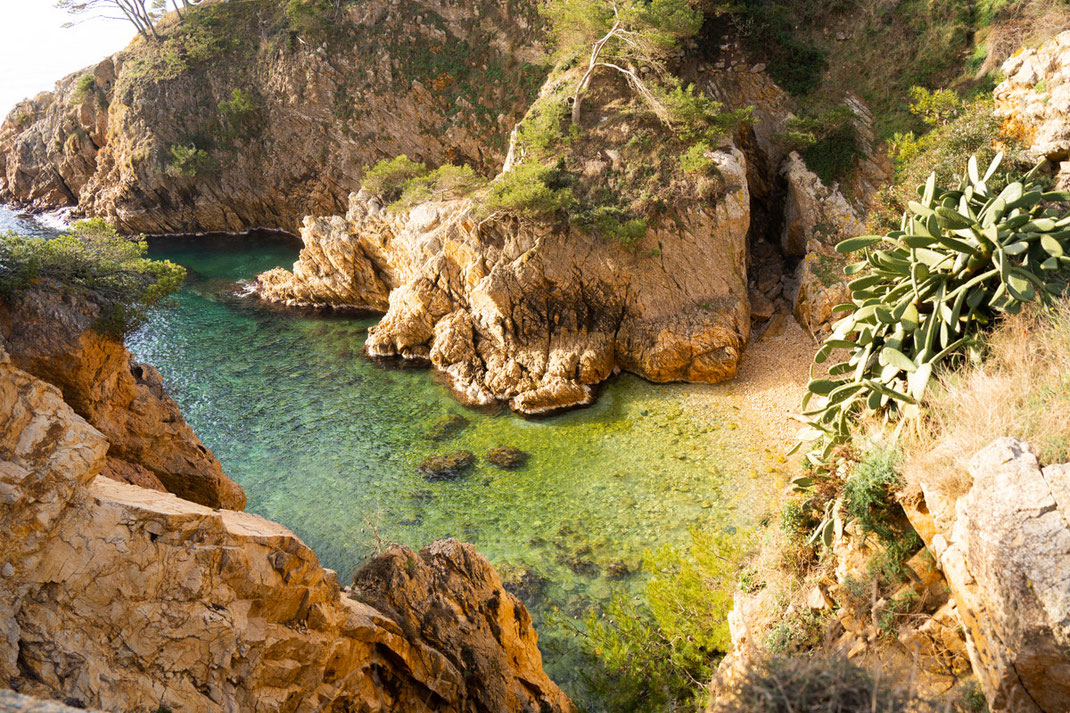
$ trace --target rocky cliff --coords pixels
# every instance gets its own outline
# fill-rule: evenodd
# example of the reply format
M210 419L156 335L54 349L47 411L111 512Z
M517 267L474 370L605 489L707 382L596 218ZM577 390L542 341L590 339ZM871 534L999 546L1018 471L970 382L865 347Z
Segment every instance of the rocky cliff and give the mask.
M531 620L521 603L505 591L492 567L469 546L451 540L437 543L418 554L395 546L363 568L354 591L343 592L334 573L323 569L312 552L286 528L251 514L206 508L167 494L96 476L107 464L109 441L68 405L59 389L18 368L0 347L0 532L0 685L34 697L63 699L67 704L117 711L376 711L537 712L573 710L568 699L544 674Z
M436 164L452 159L495 173L504 158L507 135L543 80L542 56L535 47L538 19L533 2L457 2L453 0L374 0L349 6L335 15L321 3L282 3L272 0L205 2L181 24L165 20L160 29L165 39L155 44L136 39L126 51L59 82L53 90L18 104L0 127L0 200L39 209L76 205L86 214L103 216L124 232L173 233L244 230L260 226L296 231L304 215L344 212L347 194L358 187L362 166L403 153Z
M969 655L992 710L1019 713L1064 713L1070 710L1070 484L1070 465L1051 465L1042 468L1029 446L1015 439L1001 438L975 455L969 463L967 491L956 496L934 482L921 482L922 497L904 503L909 517L947 579L966 638Z
M207 507L242 510L246 500L243 490L223 473L220 464L185 422L176 404L164 390L159 373L150 365L136 362L120 340L102 334L93 328L99 316L99 308L56 285L46 283L0 301L0 336L14 365L59 388L72 409L108 438L109 446L102 472L111 478L174 494Z
M727 108L754 107L753 122L707 153L715 188L701 196L690 190L670 196L639 242L631 245L572 223L496 213L488 218L478 194L470 200L436 201L397 211L364 189L351 195L346 217L306 217L300 233L305 246L292 270L276 269L258 277L256 293L264 299L294 306L339 307L386 313L367 342L370 355L422 359L449 375L457 392L470 404L506 401L517 411L533 414L591 402L595 386L617 371L629 371L652 381L718 382L733 377L749 334L751 302L793 298L782 258L768 265L754 259L755 245L768 247L769 255L799 256L814 248L813 232L825 225L827 244L852 231L860 220L836 187L825 187L796 154L787 157L776 137L790 114L790 99L757 67L744 62L738 50L727 45L719 67L701 63L681 70ZM635 153L633 136L651 134L621 109L630 106L627 90L604 81L587 101L588 120L582 134L557 156L578 183L610 184L658 165L660 158ZM828 319L835 297L818 298L813 287L802 298L819 319ZM672 140L657 138L652 152L672 153ZM785 249L770 245L765 237L782 232ZM544 97L565 80L555 75L543 90ZM789 215L781 215L780 204L787 194Z
M622 368L655 381L719 381L733 376L749 330L744 267L749 216L744 156L731 148L713 156L731 189L712 207L699 205L675 215L671 226L652 230L645 240L661 249L657 257L581 231L531 225L514 218L481 224L468 202L425 204L405 214L393 215L363 194L354 194L347 218L308 219L301 232L306 246L292 274L279 269L259 277L259 293L265 298L286 303L344 305L387 312L371 333L367 348L372 355L426 359L450 376L457 392L474 404L506 399L516 411L535 413L591 402L594 386Z

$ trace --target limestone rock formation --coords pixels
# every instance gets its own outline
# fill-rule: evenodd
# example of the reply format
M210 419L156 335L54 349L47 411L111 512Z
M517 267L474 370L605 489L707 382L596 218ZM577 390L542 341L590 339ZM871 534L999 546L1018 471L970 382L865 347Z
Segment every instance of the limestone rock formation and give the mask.
M256 290L263 299L294 305L341 305L387 312L368 339L369 354L427 360L451 377L456 391L470 404L506 400L517 411L533 414L591 402L595 385L622 369L658 382L679 380L714 382L733 377L749 331L745 264L750 212L745 156L731 145L711 154L728 190L714 202L691 204L654 224L636 251L616 241L559 226L539 226L512 218L480 222L468 200L428 203L401 214L383 210L378 199L363 192L351 195L347 217L307 218L300 234L305 246L292 272L277 269L259 277Z
M320 27L294 25L284 2L253 0L241 3L202 3L197 32L189 34L168 19L159 26L166 40L151 44L138 39L111 59L61 80L53 90L19 103L0 127L0 200L40 210L75 205L85 214L102 216L124 232L167 233L244 230L265 227L296 231L304 215L344 212L347 194L358 187L362 166L403 153L436 164L452 160L495 172L504 158L505 138L544 78L543 55L536 45L541 32L535 3L451 2L436 0L374 0L349 5L340 17ZM235 89L244 93L252 108L226 109ZM175 149L204 151L183 165ZM484 81L484 72L496 70L497 81Z
M921 483L924 501L904 503L909 517L939 564L951 589L966 634L969 655L993 713L1065 713L1070 710L1070 465L1054 465L1042 468L1026 443L1003 437L973 456L968 468L972 483L966 493L956 498L927 482Z
M572 711L569 700L544 674L529 615L517 599L505 592L492 567L469 546L451 540L437 543L418 554L396 547L365 567L355 599L344 595L333 572L323 569L310 549L284 527L251 514L205 508L176 497L95 476L105 464L109 442L65 403L59 390L17 368L0 348L0 534L0 685L27 695L113 711L171 710L175 713L352 711L359 712L539 713Z
M1070 30L1063 32L1037 48L1023 50L1010 57L1001 68L1006 79L995 89L996 110L1005 120L1007 129L1022 136L1030 147L1029 152L1033 159L1048 159L1056 163L1063 183L1070 181Z
M243 490L223 473L219 462L194 434L163 387L159 373L152 366L135 362L121 341L104 336L92 328L98 316L98 308L74 296L65 294L54 285L45 284L0 303L0 335L15 365L60 388L71 407L108 438L110 446L103 473L115 479L173 493L204 506L241 510L246 503Z

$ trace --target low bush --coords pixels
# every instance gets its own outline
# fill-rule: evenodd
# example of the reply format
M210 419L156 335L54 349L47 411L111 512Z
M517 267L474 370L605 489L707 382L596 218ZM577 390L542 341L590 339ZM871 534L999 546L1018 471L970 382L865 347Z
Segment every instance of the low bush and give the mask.
M468 165L461 166L446 164L433 171L410 179L402 186L401 196L387 207L392 211L405 210L425 201L458 199L469 195L484 185L486 181Z
M363 170L362 187L368 191L380 196L388 203L392 203L400 198L407 183L411 180L426 176L428 170L425 164L413 161L403 154L391 159L382 160L373 167L365 166Z
M518 214L533 219L544 219L569 207L573 200L572 190L567 186L567 176L560 166L552 167L536 162L521 163L497 179L492 185L482 207L484 212L489 215L499 211Z
M817 174L826 185L845 179L849 175L862 151L852 112L846 105L839 104L830 108L813 108L787 120L785 132L777 136L778 140L790 148L799 151L809 168Z
M68 233L53 239L27 237L11 233L0 235L0 295L11 296L40 282L52 281L95 304L101 310L96 329L120 337L140 326L154 307L180 287L186 275L184 268L168 261L157 261L146 258L147 245L141 240L121 237L100 218L76 223Z
M892 523L902 518L902 510L893 496L903 486L902 477L896 469L899 454L887 448L874 450L854 466L842 487L843 509L846 518L858 524L863 534L875 534L884 542L896 542L899 534Z
M911 132L897 134L889 141L896 166L895 178L892 184L878 193L870 219L870 230L894 230L910 201L917 199L916 186L924 182L931 173L935 172L939 183L944 184L954 180L956 172L974 155L981 165L988 165L999 151L998 145L1012 150L1019 145L1015 138L1003 135L1000 120L995 116L991 99L984 98L962 104L958 114L936 125L926 134L919 136ZM1010 156L1002 162L996 173L989 181L989 188L1000 188L1016 174L1024 173L1030 168L1013 159L1014 152L1010 150ZM913 111L923 117L937 115L915 103Z
M215 165L208 152L191 144L189 145L170 145L170 159L167 163L164 170L166 174L173 177L192 178L209 173Z
M251 92L236 87L232 92L231 99L220 101L217 107L220 114L221 131L224 137L229 139L248 138L259 132L261 117L261 107L255 100Z
M96 83L92 73L85 73L76 82L74 91L72 95L72 101L75 103L81 103L88 99L96 91Z

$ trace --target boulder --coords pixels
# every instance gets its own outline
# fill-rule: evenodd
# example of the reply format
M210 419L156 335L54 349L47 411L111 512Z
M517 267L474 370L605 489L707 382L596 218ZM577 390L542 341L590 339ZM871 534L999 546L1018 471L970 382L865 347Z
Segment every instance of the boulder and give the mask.
M1070 465L1041 466L1027 444L1012 438L1001 438L975 455L969 463L970 490L953 500L931 484L921 483L925 507L906 505L907 513L933 553L948 582L966 634L967 650L993 713L1066 713L1070 706Z
M996 113L1005 119L1005 129L1022 137L1029 147L1027 153L1033 160L1048 159L1058 163L1070 159L1070 30L1066 30L1037 48L1021 50L1009 58L1001 67L1005 79L995 88Z

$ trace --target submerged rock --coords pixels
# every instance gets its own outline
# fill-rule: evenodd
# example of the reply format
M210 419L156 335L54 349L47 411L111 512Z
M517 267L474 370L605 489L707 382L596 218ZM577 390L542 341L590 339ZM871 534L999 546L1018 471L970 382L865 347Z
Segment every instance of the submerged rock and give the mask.
M445 416L430 426L427 431L427 437L433 441L442 441L452 438L469 425L469 420L458 414L450 414Z
M529 607L541 600L550 581L549 579L532 568L525 565L514 565L506 563L498 566L497 569L506 590L515 595Z
M527 462L529 458L529 454L517 448L505 446L493 448L488 451L486 458L488 462L500 468L507 470L513 470L523 467Z
M418 471L427 481L444 481L457 479L468 473L475 464L475 457L470 451L460 450L451 453L430 457L421 462L418 467Z

